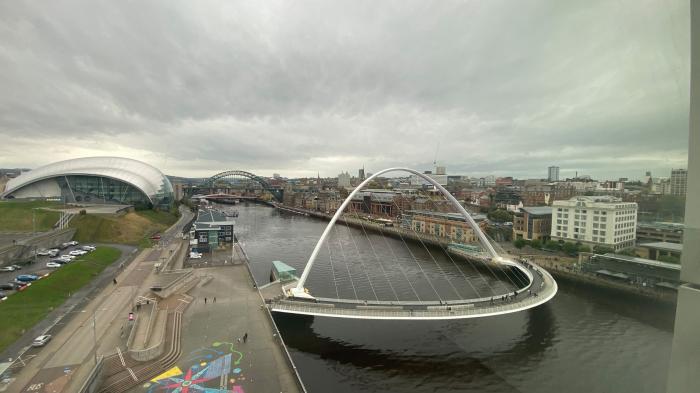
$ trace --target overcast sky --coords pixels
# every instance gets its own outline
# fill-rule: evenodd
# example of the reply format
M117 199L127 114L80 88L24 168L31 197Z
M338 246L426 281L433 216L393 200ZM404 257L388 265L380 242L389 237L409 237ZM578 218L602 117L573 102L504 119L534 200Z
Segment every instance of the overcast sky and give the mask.
M288 176L334 176L345 170L355 174L362 165L370 172L396 165L430 170L435 157L452 174L546 177L547 165L560 165L562 177L586 173L600 178L641 177L647 169L657 176L670 176L670 168L687 166L689 79L689 8L687 0L549 1L264 1L91 1L0 2L0 167L35 167L62 159L99 155L117 155L143 160L174 176L208 176L223 170L240 169L268 176L275 172Z

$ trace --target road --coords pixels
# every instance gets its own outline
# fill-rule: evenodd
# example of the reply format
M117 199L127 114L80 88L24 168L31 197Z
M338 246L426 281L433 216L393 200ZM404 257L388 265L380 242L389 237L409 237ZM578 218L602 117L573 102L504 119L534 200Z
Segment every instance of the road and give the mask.
M154 260L148 257L152 256L153 249L146 249L136 255L135 247L116 245L122 252L120 259L109 267L96 279L71 297L60 308L49 314L46 318L0 355L0 359L16 358L19 353L23 353L23 358L31 360L25 366L20 368L18 363L14 363L9 383L4 385L0 381L0 391L26 392L49 391L54 393L77 390L82 381L93 366L95 354L102 355L114 352L116 347L122 345L126 340L125 333L128 322L127 318L132 299L149 286ZM163 234L162 242L166 244L177 238L186 224L192 217L192 212L182 211L181 219ZM25 349L32 339L45 332L52 334L53 338L45 347ZM116 277L118 284L114 285L111 281ZM122 264L127 266L123 269L119 269ZM95 340L99 345L94 346Z

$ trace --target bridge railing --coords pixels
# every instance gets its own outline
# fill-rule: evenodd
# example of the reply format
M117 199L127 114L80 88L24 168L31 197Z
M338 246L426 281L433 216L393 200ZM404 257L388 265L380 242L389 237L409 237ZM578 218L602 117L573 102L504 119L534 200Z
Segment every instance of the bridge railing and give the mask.
M356 301L355 307L344 307L326 303L315 303L306 301L282 300L274 303L272 307L273 311L318 315L359 318L394 319L398 318L411 319L452 318L484 316L504 314L524 310L545 303L555 295L557 291L556 283L549 273L540 267L533 266L533 269L541 274L542 285L535 294L512 301L490 300L480 303L471 303L431 305L423 309L410 309L396 303L384 305L380 304L366 304L362 301Z

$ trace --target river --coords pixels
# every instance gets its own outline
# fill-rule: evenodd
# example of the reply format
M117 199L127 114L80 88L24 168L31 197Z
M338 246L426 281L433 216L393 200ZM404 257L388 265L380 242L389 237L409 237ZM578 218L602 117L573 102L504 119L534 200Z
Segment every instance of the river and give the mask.
M426 393L431 392L612 392L664 392L671 345L675 307L659 305L640 299L568 282L559 282L559 294L547 304L528 311L497 317L450 321L379 321L326 318L276 314L275 318L308 390L313 393L398 392ZM360 230L339 227L327 250L320 255L307 283L313 294L319 295L389 299L462 298L512 288L509 277L482 279L487 276L418 245L406 246L396 239L382 244L371 234L367 244L352 245L364 237ZM244 204L236 207L239 212L236 229L240 241L248 253L255 278L260 283L268 282L271 260L281 260L301 271L326 224L318 219L279 212L267 206ZM405 266L398 268L371 262L391 259ZM347 260L356 260L362 263L348 264L338 257L344 254ZM387 282L404 283L392 286ZM387 283L378 283L384 277Z

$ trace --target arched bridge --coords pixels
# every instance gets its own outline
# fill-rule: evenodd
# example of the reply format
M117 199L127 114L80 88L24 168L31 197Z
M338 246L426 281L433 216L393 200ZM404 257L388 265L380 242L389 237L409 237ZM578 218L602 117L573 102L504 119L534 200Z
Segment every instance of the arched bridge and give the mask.
M205 185L213 188L217 181L240 177L246 178L254 181L260 185L263 190L267 191L278 201L282 201L283 192L282 188L274 187L264 178L249 172L240 170L229 170L214 175L205 181Z
M347 318L401 320L409 319L424 320L477 318L519 312L545 303L555 296L557 289L557 283L547 271L526 261L512 260L499 255L487 237L466 210L452 195L433 179L417 171L406 168L390 168L378 172L366 179L345 199L328 224L316 245L300 277L290 284L283 285L278 282L262 287L263 295L270 304L271 310L277 312L318 316ZM358 192L376 177L391 172L407 172L420 177L434 186L462 216L474 232L486 255L486 259L480 262L512 271L525 278L516 289L505 293L468 299L450 300L441 299L435 300L396 301L329 298L316 296L304 285L320 251L324 247L331 230L353 198Z

